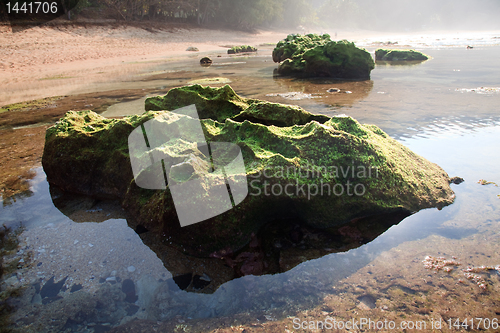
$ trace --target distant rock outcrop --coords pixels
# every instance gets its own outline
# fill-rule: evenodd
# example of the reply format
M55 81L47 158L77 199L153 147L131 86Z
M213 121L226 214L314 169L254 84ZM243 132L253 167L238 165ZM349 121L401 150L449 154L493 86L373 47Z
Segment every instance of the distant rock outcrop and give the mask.
M230 54L246 53L251 52L255 52L259 51L255 47L247 45L243 45L241 46L235 46L229 49L227 53Z
M285 39L279 42L273 52L273 62L280 62L277 72L283 75L289 75L305 77L326 77L350 79L369 79L371 70L374 68L374 62L372 57L366 50L358 48L351 42L345 40L339 41L332 41L328 34L321 35L313 34L306 35L290 35Z
M422 53L418 51L413 50L387 49L377 49L375 52L375 59L378 61L421 61L428 60L429 56Z

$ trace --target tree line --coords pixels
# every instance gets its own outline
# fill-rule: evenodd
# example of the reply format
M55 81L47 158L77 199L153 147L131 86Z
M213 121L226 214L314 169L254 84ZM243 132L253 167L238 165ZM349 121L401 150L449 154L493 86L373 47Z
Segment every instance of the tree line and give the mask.
M341 29L352 28L384 30L411 30L449 28L499 27L500 0L442 0L438 1L432 0L310 0L59 0L68 3L77 3L77 8L90 7L106 7L114 11L119 18L126 20L186 21L202 25L212 24L251 29L260 26L272 26L295 27L300 26Z
M99 17L103 13L119 20L132 21L187 22L202 26L213 25L244 29L283 27L303 27L304 32L310 29L353 29L410 31L419 30L456 28L461 29L500 28L500 1L496 0L418 0L285 0L49 0L58 2L69 20L79 14L86 14L90 17ZM26 0L13 0L9 2L25 2ZM0 15L3 9L0 5Z
M169 22L178 21L188 22L203 25L213 24L252 29L258 26L283 25L297 25L307 19L307 13L311 14L315 11L307 0L63 0L65 8L70 8L75 15L87 8L92 10L105 9L115 14L116 18L127 21L165 21Z

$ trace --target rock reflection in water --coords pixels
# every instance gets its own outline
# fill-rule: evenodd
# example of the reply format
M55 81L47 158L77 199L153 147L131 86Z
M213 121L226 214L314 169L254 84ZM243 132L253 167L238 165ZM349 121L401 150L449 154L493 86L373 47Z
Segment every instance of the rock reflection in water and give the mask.
M261 275L283 273L306 261L322 257L331 253L344 252L372 241L391 227L410 215L406 210L355 219L339 227L324 229L313 228L298 220L286 219L273 221L263 226L258 233L252 235L251 241L243 248L234 252L227 248L213 253L208 257L195 257L174 249L168 242L144 229L135 228L145 245L157 254L173 277L169 284L174 288L172 282L180 289L190 292L213 293L223 284L233 279L247 275ZM109 218L123 218L125 214L116 202L98 201L89 197L62 192L51 187L51 195L55 206L64 214L76 222L101 222Z
M375 62L376 66L395 66L408 67L418 65L427 61L429 60L421 60L401 61L390 61L380 60L376 60Z
M335 80L322 78L312 79L294 79L274 76L274 83L279 87L279 91L275 91L269 90L268 93L262 96L258 96L255 98L262 98L274 102L289 104L297 104L309 111L312 112L312 108L316 111L318 103L325 105L336 106L350 106L368 97L371 92L374 83L372 80L356 81ZM296 94L290 95L292 99L285 93L296 92L308 98L296 98Z
M63 191L56 187L49 184L49 189L53 204L63 214L75 222L103 222L110 219L122 219L127 217L125 213L121 208L119 204L116 200L101 200L78 194Z

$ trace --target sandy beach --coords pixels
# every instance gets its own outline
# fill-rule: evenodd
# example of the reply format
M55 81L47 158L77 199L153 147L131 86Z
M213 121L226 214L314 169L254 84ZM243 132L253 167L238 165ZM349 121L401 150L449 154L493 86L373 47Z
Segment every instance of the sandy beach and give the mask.
M246 44L258 46L267 43L275 43L287 36L287 32L264 31L253 33L237 31L202 29L189 26L147 26L141 27L112 24L108 25L90 25L86 24L41 26L13 33L9 26L0 26L0 85L5 89L0 98L0 105L53 96L53 94L41 92L28 96L16 94L6 95L7 90L11 92L22 90L24 86L32 87L38 83L42 89L46 80L84 76L88 78L104 71L118 70L125 71L124 66L157 61L175 57L182 58L197 53L216 52L225 53L229 46ZM186 51L190 46L198 48L199 52Z
M174 25L162 24L138 24L124 25L117 22L100 23L81 21L73 23L55 21L50 24L15 32L7 25L0 25L0 97L0 107L9 104L56 96L71 95L83 85L91 86L97 82L120 81L120 77L155 63L179 60L207 55L224 55L229 47L237 45L249 45L268 48L292 33L330 33L333 39L347 39L362 47L378 47L390 45L394 47L415 47L426 48L437 41L445 46L455 46L464 47L470 38L482 33L465 31L424 33L408 32L402 34L371 31L321 31L317 29L299 30L295 29L264 30L252 32L201 28L191 25L178 24ZM197 47L198 52L186 51L190 47ZM390 40L401 42L393 44L383 44ZM490 40L498 43L498 38Z

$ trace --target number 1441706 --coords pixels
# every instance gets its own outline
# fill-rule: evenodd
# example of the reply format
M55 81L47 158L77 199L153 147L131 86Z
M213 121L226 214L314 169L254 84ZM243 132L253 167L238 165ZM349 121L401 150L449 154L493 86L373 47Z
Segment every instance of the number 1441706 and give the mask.
M49 14L54 14L58 12L58 6L57 2L38 2L33 2L7 2L7 10L8 14L14 13L19 14L17 13L32 14L42 14L40 13Z
M495 330L499 328L498 322L498 318L492 318L494 319L486 318L468 318L462 319L458 318L454 319L450 318L447 321L449 329L464 329L468 330L469 329L486 330L493 329Z

